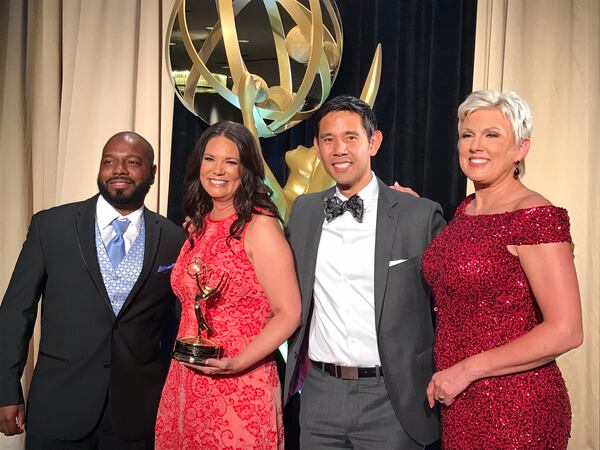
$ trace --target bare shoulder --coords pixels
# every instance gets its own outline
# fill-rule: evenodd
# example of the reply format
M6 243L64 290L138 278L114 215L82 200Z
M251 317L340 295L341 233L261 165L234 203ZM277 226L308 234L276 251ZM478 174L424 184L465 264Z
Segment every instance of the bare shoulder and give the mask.
M532 190L528 190L526 194L518 200L515 206L515 210L532 208L544 206L552 206L551 202L540 194Z
M257 239L259 240L264 238L267 239L275 235L279 235L283 236L283 230L278 218L265 214L253 214L247 228L246 236L253 240Z
M247 228L244 243L245 250L252 263L256 264L261 254L263 262L265 257L270 258L279 253L286 248L287 244L282 227L278 219L270 215L258 214L253 214Z
M279 220L275 217L269 214L253 214L250 221L248 226L254 228L258 229L262 229L266 228L267 229L271 228L281 230L281 226Z

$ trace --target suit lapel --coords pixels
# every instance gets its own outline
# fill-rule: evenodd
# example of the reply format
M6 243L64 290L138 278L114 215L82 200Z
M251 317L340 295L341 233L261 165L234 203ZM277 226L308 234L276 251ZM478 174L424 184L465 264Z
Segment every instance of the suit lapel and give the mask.
M145 208L144 209L145 241L144 244L144 259L141 272L136 282L131 290L118 315L119 316L123 315L128 306L144 284L151 273L158 249L162 230L154 213Z
M313 293L316 266L316 262L324 218L323 199L332 194L333 190L332 188L321 193L320 202L311 209L306 232L306 242L304 258L305 264L303 271L302 287L303 297L303 302L310 306ZM311 308L305 308L306 317Z
M304 239L294 239L303 243L295 245L294 251L302 257L297 259L303 262L298 268L298 272L302 298L302 329L296 349L298 354L295 365L288 392L290 396L300 389L309 370L309 362L307 354L308 344L308 334L313 306L313 297L316 263L324 218L323 199L332 194L335 188L324 191L318 196L314 197L314 204L309 205L306 212L307 217L294 226L300 228L299 232Z
M374 286L374 297L375 319L376 326L378 329L381 316L384 296L386 288L390 257L398 219L399 209L395 207L397 203L390 193L389 188L378 179L379 187L379 191L375 245Z
M84 264L94 284L112 313L113 311L102 277L97 256L95 235L96 219L96 207L98 194L83 203L82 207L76 216L75 223L76 238L79 246L81 256Z

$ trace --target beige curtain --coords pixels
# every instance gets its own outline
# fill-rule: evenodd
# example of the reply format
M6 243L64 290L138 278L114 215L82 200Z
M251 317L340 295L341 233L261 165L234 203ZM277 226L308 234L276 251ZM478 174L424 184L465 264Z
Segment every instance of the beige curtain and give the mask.
M599 386L600 380L599 361L600 235L600 158L597 151L600 138L600 2L596 0L479 0L478 7L475 67L473 89L515 90L529 103L533 112L533 126L532 149L527 159L527 171L524 181L528 186L569 211L575 248L575 259L581 290L585 332L585 345L559 358L559 364L567 382L573 409L573 425L569 448L575 450L600 449Z
M111 135L122 130L133 130L145 136L154 147L159 173L146 203L152 209L165 213L167 207L173 98L173 92L164 62L164 39L174 0L5 0L0 3L0 292L4 294L32 213L60 204L84 199L97 192L96 179L102 146ZM0 449L23 449L23 437L0 437ZM36 354L39 331L35 330L31 355ZM26 385L32 368L32 360L24 377Z

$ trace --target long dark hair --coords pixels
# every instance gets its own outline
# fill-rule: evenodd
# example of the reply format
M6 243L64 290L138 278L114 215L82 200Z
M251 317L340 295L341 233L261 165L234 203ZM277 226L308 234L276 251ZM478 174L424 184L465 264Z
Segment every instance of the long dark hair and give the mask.
M240 154L241 174L240 186L234 194L233 204L237 217L230 227L230 232L227 243L233 238L239 240L245 226L251 219L252 214L263 214L272 216L283 222L276 207L270 197L273 191L264 183L265 174L261 155L255 138L243 125L228 121L221 121L210 126L200 137L187 161L186 182L187 190L183 200L184 213L191 219L185 227L191 244L195 244L189 231L191 225L199 235L204 229L205 218L213 208L213 200L204 189L199 179L199 172L206 146L211 139L220 136L227 138L235 144Z

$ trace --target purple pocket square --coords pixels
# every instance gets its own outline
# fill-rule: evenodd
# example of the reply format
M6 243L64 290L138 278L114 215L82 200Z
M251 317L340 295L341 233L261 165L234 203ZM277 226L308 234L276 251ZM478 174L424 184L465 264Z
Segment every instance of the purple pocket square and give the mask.
M175 265L175 263L172 263L168 265L159 265L157 270L157 274L158 273L170 272L173 268Z

